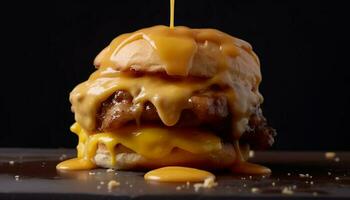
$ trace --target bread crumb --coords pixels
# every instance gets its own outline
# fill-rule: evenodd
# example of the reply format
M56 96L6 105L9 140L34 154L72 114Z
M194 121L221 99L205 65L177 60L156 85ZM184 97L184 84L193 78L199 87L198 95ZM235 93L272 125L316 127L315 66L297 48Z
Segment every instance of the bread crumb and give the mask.
M295 193L291 190L292 189L288 187L284 187L281 193L283 194L290 195L294 194Z
M115 170L110 168L106 170L107 173L114 172L114 171Z
M16 181L19 181L20 176L19 175L15 175L14 177Z
M339 177L335 177L335 180L338 181L339 179Z
M100 184L99 186L98 184L97 189L100 190L101 188Z
M332 173L330 172L326 173L330 176Z
M59 160L63 160L67 158L67 155L66 154L62 154L59 158Z
M310 181L310 185L313 185L315 183L312 181Z
M251 188L251 190L252 193L257 193L261 191L259 190L261 189L255 187Z
M317 192L313 192L312 194L313 196L317 196L319 194Z
M272 182L272 186L275 187L276 183L275 185L275 182Z
M120 185L120 182L114 181L116 180L112 180L108 182L108 186L106 187L108 187L108 191L111 192L112 190Z
M188 180L186 183L186 184L187 189L190 185L190 182Z
M299 174L299 177L304 178L307 176L304 174Z
M177 186L176 189L177 190L181 190L181 186Z
M334 160L335 162L339 162L340 160L340 158L339 157L335 157Z
M95 175L95 172L91 172L90 170L89 175Z
M253 158L255 156L255 152L252 150L250 150L249 153L249 158Z
M334 152L326 152L325 154L325 158L329 160L332 160L334 157L335 159L336 153Z
M15 163L15 161L11 160L9 162L10 165L14 165Z
M104 181L100 181L100 184L103 185L106 183Z
M198 183L194 184L194 188L196 192L198 192L200 188L211 188L217 186L218 184L219 183L215 182L215 177L209 177L205 179L203 183Z
M291 173L287 173L287 176L291 176Z

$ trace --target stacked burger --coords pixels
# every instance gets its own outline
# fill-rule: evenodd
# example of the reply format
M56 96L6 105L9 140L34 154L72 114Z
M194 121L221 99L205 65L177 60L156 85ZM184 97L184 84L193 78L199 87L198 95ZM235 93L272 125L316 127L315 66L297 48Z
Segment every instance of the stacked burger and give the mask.
M263 98L258 89L261 81L260 65L259 60L248 43L215 29L193 29L179 26L172 29L165 26L155 26L130 33L121 35L112 41L96 58L94 64L97 69L88 80L78 85L69 95L76 122L70 129L79 136L78 158L69 162L63 162L56 168L63 169L78 169L98 167L122 169L149 169L173 165L212 169L232 168L236 164L246 160L249 149L266 149L274 143L275 130L268 126L260 108Z

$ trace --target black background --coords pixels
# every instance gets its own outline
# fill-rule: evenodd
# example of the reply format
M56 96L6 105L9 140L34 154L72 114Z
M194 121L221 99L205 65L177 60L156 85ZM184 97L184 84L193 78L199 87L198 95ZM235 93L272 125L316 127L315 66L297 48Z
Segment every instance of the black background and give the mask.
M193 27L209 27L216 28L250 42L261 59L261 66L263 81L260 89L265 98L263 108L265 115L278 131L278 137L274 149L293 150L350 150L348 138L349 105L350 101L349 90L349 35L350 15L346 1L229 1L219 0L203 1L176 0L175 24ZM103 1L77 3L60 1L52 4L35 2L23 3L18 2L1 6L2 29L1 46L2 52L0 105L1 115L0 147L75 147L77 140L69 131L69 126L74 122L68 99L69 93L75 85L85 80L94 69L92 62L97 53L106 46L115 37L123 33L158 24L168 25L169 15L169 4L168 0L120 1L116 0L111 2Z

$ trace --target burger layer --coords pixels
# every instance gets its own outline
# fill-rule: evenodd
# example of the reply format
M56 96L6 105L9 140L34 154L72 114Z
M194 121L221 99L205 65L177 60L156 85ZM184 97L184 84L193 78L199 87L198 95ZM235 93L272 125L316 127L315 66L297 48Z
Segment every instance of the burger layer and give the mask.
M188 166L195 165L206 162L210 165L223 159L225 159L224 163L231 164L236 159L235 151L232 144L223 142L219 137L212 133L193 129L163 128L152 126L145 126L139 127L131 125L122 127L116 132L103 132L89 133L82 128L79 124L75 123L71 128L71 131L77 134L79 138L79 143L77 147L78 153L78 158L95 163L99 166L112 166L115 168L133 168L159 166L174 164L179 164Z
M231 118L233 117L230 111L226 96L217 89L219 88L211 88L211 90L198 92L188 99L189 106L184 110L182 112L180 118L174 127L179 128L193 128L211 132L220 137L223 141L228 142L232 141L231 134ZM98 130L101 131L116 131L125 125L132 124L139 124L137 125L150 124L160 127L165 127L160 118L154 105L150 102L145 103L140 114L139 114L133 101L133 97L126 91L118 90L109 98L103 102L97 114ZM243 133L242 139L242 143L246 144L250 144L251 148L255 150L259 150L269 148L274 143L275 130L268 126L268 125L264 116L263 116L260 108L256 108L250 117L247 131Z

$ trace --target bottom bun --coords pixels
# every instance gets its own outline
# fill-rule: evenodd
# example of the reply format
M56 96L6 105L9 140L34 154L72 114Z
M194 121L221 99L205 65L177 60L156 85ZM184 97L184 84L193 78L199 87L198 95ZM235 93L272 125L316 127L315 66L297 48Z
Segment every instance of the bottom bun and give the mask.
M96 154L94 158L95 164L100 167L107 168L112 168L122 170L127 170L132 169L134 170L151 169L167 166L181 166L194 167L204 169L221 169L228 168L232 166L236 160L237 156L236 152L232 144L223 144L223 148L219 151L214 152L209 154L195 154L176 148L168 156L161 158L157 159L153 159L147 158L128 149L122 145L118 145L115 150L115 158L116 160L115 165L112 165L111 159L111 155L107 149L103 144L99 144ZM249 148L241 148L242 154L244 158L248 154Z

